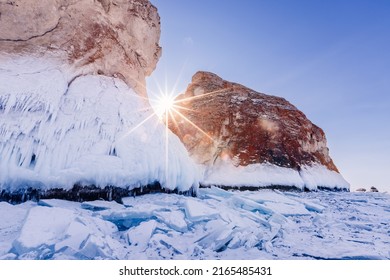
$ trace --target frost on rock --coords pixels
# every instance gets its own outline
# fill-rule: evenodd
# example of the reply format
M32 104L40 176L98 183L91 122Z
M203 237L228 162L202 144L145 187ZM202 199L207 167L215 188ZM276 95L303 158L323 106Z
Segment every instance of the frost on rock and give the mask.
M12 205L4 202L0 203L0 215L5 218L0 219L0 259L390 259L389 245L390 219L390 195L375 193L340 193L328 192L296 193L264 190L254 192L225 191L217 188L199 189L199 198L187 197L174 194L153 194L124 198L124 205L95 201L84 203L50 200Z
M18 59L0 66L0 189L11 191L29 187L45 190L52 188L70 189L75 185L94 185L99 187L112 186L131 189L145 186L158 182L164 189L183 191L197 188L198 182L197 168L189 158L184 147L174 134L166 132L165 127L155 115L147 102L137 95L121 80L102 76L79 76L70 81L69 74L61 68L40 61ZM168 133L168 145L165 145L166 135Z

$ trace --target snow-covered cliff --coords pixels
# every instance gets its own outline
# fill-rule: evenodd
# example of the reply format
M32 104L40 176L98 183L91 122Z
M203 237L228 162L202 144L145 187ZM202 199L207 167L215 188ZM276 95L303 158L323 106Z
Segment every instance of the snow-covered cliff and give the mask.
M145 77L153 72L161 53L159 44L160 30L160 19L156 8L147 0L112 1L108 0L83 0L79 1L57 0L17 0L0 2L0 196L6 200L15 201L44 196L72 199L82 199L80 192L88 194L102 189L102 193L87 199L112 198L112 188L122 193L118 196L129 195L126 191L144 187L183 191L193 191L197 189L199 179L197 169L178 138L169 131L154 114L146 98Z
M20 58L3 61L0 68L0 185L2 190L16 190L30 187L38 189L60 188L69 189L75 184L83 185L110 186L129 188L141 187L158 181L164 189L186 191L192 188L196 189L198 180L195 166L189 158L185 149L177 137L167 130L148 105L147 101L138 95L121 80L113 77L85 75L69 81L69 74L55 62L50 63L46 60Z

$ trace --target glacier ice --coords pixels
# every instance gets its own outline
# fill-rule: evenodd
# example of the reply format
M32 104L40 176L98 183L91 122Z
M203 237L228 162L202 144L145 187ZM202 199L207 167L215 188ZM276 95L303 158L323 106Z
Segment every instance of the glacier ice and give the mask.
M102 76L81 75L75 77L61 67L36 59L16 58L8 63L2 62L0 69L0 189L11 190L29 187L40 189L57 188L70 189L74 184L134 188L159 182L164 189L184 191L197 188L199 179L197 167L190 159L184 147L176 136L170 132L154 114L148 103L119 79Z

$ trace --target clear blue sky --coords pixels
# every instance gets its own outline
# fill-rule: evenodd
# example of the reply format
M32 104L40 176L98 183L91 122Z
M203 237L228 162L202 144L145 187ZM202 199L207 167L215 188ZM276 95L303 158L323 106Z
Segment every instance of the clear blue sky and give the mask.
M155 80L171 89L178 79L177 92L183 92L197 70L211 71L228 80L240 83L257 91L286 98L306 114L309 119L325 130L331 155L342 174L352 184L352 188L375 186L390 193L390 2L386 0L365 1L329 0L284 0L151 0L160 13L162 30L160 43L163 53L156 70L148 81L150 91L156 91Z

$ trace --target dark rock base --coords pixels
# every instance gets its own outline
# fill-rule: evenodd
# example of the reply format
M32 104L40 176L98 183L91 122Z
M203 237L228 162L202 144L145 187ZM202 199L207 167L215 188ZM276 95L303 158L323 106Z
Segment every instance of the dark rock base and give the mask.
M3 201L14 204L22 203L30 200L34 201L38 201L42 199L58 199L81 202L86 201L102 200L115 201L122 204L122 197L135 196L153 193L174 193L193 196L197 196L193 189L185 192L180 192L176 190L171 190L163 189L160 184L157 182L142 187L131 189L121 188L113 186L108 186L101 188L93 185L89 186L74 185L72 189L66 190L62 188L55 188L47 190L43 190L30 187L11 192L4 190L0 191L0 202Z
M344 188L331 188L318 186L316 190L311 190L305 187L304 189L299 188L295 186L276 185L272 185L263 187L251 186L239 186L241 187L235 186L216 185L214 186L225 190L231 190L248 191L269 190L273 190L296 192L305 192L320 191L324 191L345 192L349 192L349 190ZM199 187L204 188L208 188L211 186L207 185L202 185Z

